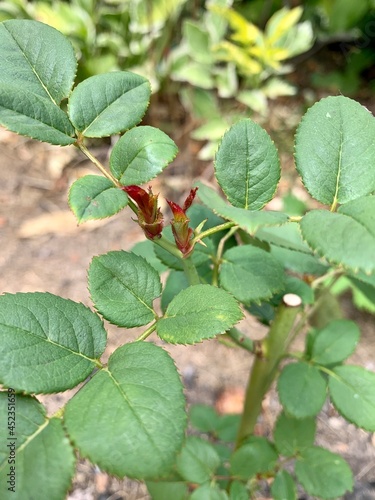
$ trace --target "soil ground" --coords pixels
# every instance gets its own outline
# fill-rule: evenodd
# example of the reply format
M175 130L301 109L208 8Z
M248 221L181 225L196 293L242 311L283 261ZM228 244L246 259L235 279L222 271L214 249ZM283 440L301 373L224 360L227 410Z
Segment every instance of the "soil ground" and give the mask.
M127 209L108 220L84 224L78 227L67 205L67 193L72 182L86 173L95 173L83 156L72 148L59 148L32 141L0 129L0 292L19 292L46 291L90 305L86 281L86 271L93 256L120 249L128 250L138 241L143 240L143 236ZM188 405L194 403L215 404L224 412L238 411L252 358L247 353L237 349L229 349L215 340L190 347L165 345L174 358L185 384ZM317 443L343 455L349 462L356 477L356 493L345 498L368 499L375 498L375 460L374 436L346 423L330 405L326 405L318 418L319 429ZM68 500L137 500L149 498L145 486L134 481L113 479L85 461L80 461ZM198 145L185 140L184 132L179 132L181 152L166 175L154 182L155 191L176 201L189 190L194 177L213 178L211 165L194 161ZM375 334L373 317L353 310L348 297L342 302L347 316L358 321L363 336L357 352L350 361L375 371ZM258 432L268 437L280 407L274 390L265 401ZM107 356L118 346L136 337L140 332L135 329L123 331L107 324L109 333ZM295 181L291 171L291 148L285 146L281 154L286 181L281 182L281 190ZM74 391L39 399L47 405L49 413L55 412ZM253 338L260 338L266 331L254 319L248 317L243 326ZM291 109L280 107L271 118L269 128L278 130ZM105 162L108 154L108 146L93 147L92 152Z

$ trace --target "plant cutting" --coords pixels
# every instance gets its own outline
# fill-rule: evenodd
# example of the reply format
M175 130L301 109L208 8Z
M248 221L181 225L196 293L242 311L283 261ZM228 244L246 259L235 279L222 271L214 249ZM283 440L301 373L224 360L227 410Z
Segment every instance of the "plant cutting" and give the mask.
M77 61L70 42L53 28L35 21L8 20L0 24L0 124L12 131L51 144L76 147L93 162L101 175L85 175L71 186L68 202L79 223L111 216L126 208L145 235L144 257L120 249L93 258L88 271L88 282L93 308L47 293L5 293L0 296L0 437L0 498L33 498L64 499L72 481L77 456L86 458L110 474L145 481L152 499L253 499L261 488L269 488L273 499L296 499L298 488L319 499L339 498L353 487L353 473L342 457L315 444L316 419L327 398L342 417L365 430L375 431L375 373L346 363L359 341L360 331L354 322L337 317L315 323L341 277L364 284L363 291L372 300L375 283L375 168L375 118L359 104L343 96L324 98L309 109L297 129L295 144L296 168L309 194L319 205L300 217L263 209L275 194L280 177L279 155L268 133L248 118L236 123L224 134L215 159L215 176L223 194L197 180L183 203L168 199L169 214L161 210L157 195L146 184L162 172L177 154L177 146L165 133L153 127L139 125L148 105L151 87L145 78L129 72L116 72L93 76L74 86ZM153 341L158 338L166 343L190 345L216 338L248 352L254 359L249 375L243 412L239 419L220 416L204 404L191 407L187 415L183 386L173 360L164 348ZM282 407L271 436L254 435L263 399L275 382ZM37 395L64 391L81 385L77 393L52 416L48 416ZM121 134L110 155L108 168L92 155L86 141ZM264 340L254 341L237 327L246 310L269 328ZM123 344L104 362L107 335L103 319L121 328ZM142 327L143 331L135 341L128 341L126 328ZM305 335L305 347L297 353L290 343L299 335ZM164 287L160 278L160 262L170 270ZM188 419L196 432L187 436Z

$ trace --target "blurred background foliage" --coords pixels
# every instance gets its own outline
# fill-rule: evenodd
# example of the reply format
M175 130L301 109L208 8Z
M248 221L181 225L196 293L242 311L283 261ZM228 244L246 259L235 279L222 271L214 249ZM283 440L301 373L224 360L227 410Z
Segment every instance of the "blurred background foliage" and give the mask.
M360 91L365 81L374 89L375 35L375 0L310 0L306 1L258 0L57 0L30 1L24 0L0 0L0 21L13 18L35 19L51 25L67 35L74 44L79 60L78 81L99 73L118 70L130 70L150 78L154 95L165 97L176 96L197 125L191 134L193 139L207 141L199 154L201 159L212 159L219 139L227 128L242 116L256 113L260 119L267 117L270 100L291 96L301 91L300 78L293 77L309 58L320 57L322 49L332 50L322 71L319 67L306 75L306 66L302 70L304 87L353 96Z

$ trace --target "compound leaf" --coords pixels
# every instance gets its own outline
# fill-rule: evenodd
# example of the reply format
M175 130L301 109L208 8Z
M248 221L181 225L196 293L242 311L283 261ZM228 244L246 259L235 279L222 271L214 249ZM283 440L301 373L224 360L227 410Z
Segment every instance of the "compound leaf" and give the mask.
M116 325L130 328L147 324L156 317L153 307L153 302L161 293L161 285L159 273L142 257L123 251L113 251L102 256L94 257L89 268L88 274L89 288L92 300L96 308L107 320Z
M66 436L60 419L55 418L47 419L43 406L33 397L17 395L15 397L15 420L16 424L13 442L10 434L8 441L2 440L0 451L0 492L2 500L23 500L27 498L40 498L42 485L44 498L57 499L65 498L73 477L75 468L75 457L73 449ZM4 426L9 418L8 408L9 404L8 393L0 392L0 418ZM15 474L15 486L7 482L12 479L12 470Z
M98 372L68 403L64 415L64 421L70 437L82 456L87 457L107 472L121 477L126 476L142 479L154 479L168 474L182 445L186 425L185 402L182 385L172 358L161 348L149 342L137 342L127 344L117 349L109 359L107 368Z
M301 484L308 494L324 499L329 499L341 497L345 492L353 490L353 476L349 466L342 457L323 448L317 447L312 447L303 451L300 457L298 457L295 466L295 472L298 480Z
M342 416L357 426L374 433L375 429L375 373L369 371L361 367L348 365L344 366L338 366L333 369L334 374L329 377L329 390L331 399L336 408Z
M266 473L274 468L278 457L278 455L273 446L267 439L263 437L253 436L246 441L246 443L233 453L230 460L231 470L231 474L237 477L238 479L247 480L259 473Z
M71 121L75 127L84 137L105 137L122 132L133 127L140 122L148 106L150 94L150 85L147 79L130 72L123 71L97 75L90 77L79 84L73 91L69 99L68 112Z
M14 88L17 92L22 91L45 98L55 105L59 105L62 100L68 96L73 85L76 71L77 63L73 48L68 39L54 28L40 22L29 20L8 20L0 24L0 43L2 54L0 61L0 83L7 85L9 89ZM39 106L39 101L35 100L35 106Z
M128 201L127 194L122 190L114 186L110 180L104 177L96 175L87 175L74 182L69 191L69 204L79 223L95 219L100 219L114 215L127 205Z
M328 365L338 363L343 361L353 353L358 342L360 335L359 328L354 322L346 320L336 320L331 322L324 328L314 333L312 342L311 353L311 361L317 364Z
M303 237L312 249L333 264L341 265L355 272L362 270L370 274L375 268L375 196L370 196L354 200L340 207L337 213L324 210L312 210L302 218L300 225Z
M196 489L194 491L189 498L192 500L228 500L228 496L226 491L220 489L219 486L213 483L214 484L204 484L200 486Z
M188 437L177 459L177 471L185 480L194 483L203 484L211 479L216 469L220 464L220 459L218 453L212 445L199 437L192 436Z
M201 200L206 206L210 208L218 215L233 222L248 233L254 235L256 231L262 227L280 225L288 221L288 216L280 212L268 211L259 211L240 208L229 205L212 189L200 182L195 183L199 188L198 195Z
M106 343L106 332L99 317L84 305L47 293L18 293L14 295L6 294L0 297L0 357L2 361L0 365L0 381L8 387L31 393L46 393L59 392L74 387L88 376L96 366L96 361L104 351Z
M218 334L224 333L241 319L243 315L241 309L236 301L229 293L222 289L209 285L201 285L189 286L176 295L167 307L165 315L157 322L156 330L160 338L170 343L183 344L192 344L213 337Z
M119 180L122 185L135 185L144 184L155 177L162 172L167 165L173 160L178 151L176 144L163 132L156 128L148 126L141 126L131 129L123 135L116 144L113 149L110 158L110 167L115 178Z
M275 293L283 289L284 283L284 271L280 263L267 252L261 249L251 245L243 245L227 250L224 254L220 274L220 282L221 286L233 294L236 299L245 304L270 298Z
M146 483L148 491L151 496L153 500L165 500L166 498L170 498L176 500L186 500L188 497L188 487L187 483L180 481L161 481L157 482L147 481Z
M275 193L280 176L280 165L276 148L266 131L257 124L249 119L244 119L232 126L224 135L216 156L215 169L218 182L231 204L237 207L252 210L259 210L272 199Z
M309 109L302 120L297 131L295 145L295 152L296 166L309 193L320 202L329 205L342 204L371 193L375 190L375 144L373 140L375 133L375 119L369 111L358 103L344 96L337 96L324 98Z
M320 412L326 398L326 384L325 380L317 368L306 363L302 362L286 365L280 375L277 386L280 400L285 410L291 415L296 418L304 418L314 416Z

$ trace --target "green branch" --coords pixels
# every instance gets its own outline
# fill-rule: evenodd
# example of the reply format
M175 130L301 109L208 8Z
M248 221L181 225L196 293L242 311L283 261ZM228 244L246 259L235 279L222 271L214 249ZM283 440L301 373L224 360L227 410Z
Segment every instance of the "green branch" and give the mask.
M279 306L268 334L262 344L262 349L255 360L251 370L248 385L246 391L244 409L236 441L236 448L239 448L246 438L252 434L260 412L263 399L276 375L279 363L288 348L289 342L289 335L297 316L300 311L302 302L299 296L292 294L287 294L283 297L283 301Z

